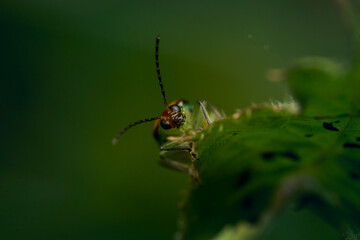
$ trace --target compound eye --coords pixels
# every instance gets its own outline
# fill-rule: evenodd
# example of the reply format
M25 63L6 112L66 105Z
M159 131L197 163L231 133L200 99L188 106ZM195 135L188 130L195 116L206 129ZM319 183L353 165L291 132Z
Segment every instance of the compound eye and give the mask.
M175 112L181 112L181 110L179 106L177 105L174 105L170 106L170 109Z
M160 125L163 129L167 129L166 130L171 128L171 126L169 122L167 121L162 120L160 121Z

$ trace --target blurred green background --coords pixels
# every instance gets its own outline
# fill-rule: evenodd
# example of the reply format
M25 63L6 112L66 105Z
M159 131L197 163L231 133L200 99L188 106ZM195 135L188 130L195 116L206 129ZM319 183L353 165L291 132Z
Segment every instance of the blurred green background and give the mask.
M123 127L133 121L158 115L163 109L162 98L156 76L154 58L155 36L161 34L160 61L164 83L169 101L181 98L192 101L204 99L230 113L239 108L271 99L284 100L287 86L267 81L266 74L269 69L285 67L297 58L316 55L332 58L346 65L350 63L352 46L336 6L332 1L321 0L289 1L249 1L51 1L40 0L36 1L3 1L0 5L1 42L0 101L1 110L0 181L0 239L172 239L177 227L178 205L187 192L188 176L158 167L158 145L152 137L152 122L131 129L114 147L110 141Z

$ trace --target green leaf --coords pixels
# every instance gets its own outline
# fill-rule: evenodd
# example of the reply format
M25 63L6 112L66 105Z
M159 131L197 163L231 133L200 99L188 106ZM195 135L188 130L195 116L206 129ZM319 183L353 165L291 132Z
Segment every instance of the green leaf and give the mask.
M217 237L217 239L266 239L262 233L277 222L284 209L301 212L307 209L331 225L337 231L325 239L339 239L341 230L346 226L360 226L360 110L358 101L360 92L358 74L347 73L336 64L324 58L307 58L297 62L284 73L295 98L300 105L300 112L297 112L296 103L292 101L284 103L271 103L254 106L212 124L197 137L196 147L200 159L197 163L202 184L192 184L189 194L183 205L180 235L185 239L208 239Z
M342 73L342 69L336 64L324 58L306 58L297 62L295 66L291 68L287 71L287 79L294 96L300 103L303 109L303 115L332 116L350 112L351 106L348 102L351 102L351 96L350 94L352 90L349 84L346 82Z

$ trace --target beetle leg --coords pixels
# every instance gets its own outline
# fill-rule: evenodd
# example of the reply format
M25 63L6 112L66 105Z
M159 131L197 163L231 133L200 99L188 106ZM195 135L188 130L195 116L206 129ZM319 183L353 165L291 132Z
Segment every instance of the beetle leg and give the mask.
M191 150L190 154L191 154L192 157L193 155L193 161L191 162L194 162L194 160L199 160L199 159L196 154L195 151L196 153L195 148L195 146L193 142L190 142L189 147Z
M192 162L190 167L184 164L171 160L168 158L167 158L162 154L160 154L161 159L159 163L161 166L166 167L171 169L176 170L183 172L187 172L194 180L200 183L201 182L199 176L198 170L194 163Z
M199 183L201 183L197 166L193 163L192 163L191 167L189 169L189 174L193 179Z
M215 114L216 118L219 119L220 119L224 117L223 115L225 114L220 113L215 107L208 102L207 101L203 101L203 105L204 104L209 107L211 111Z
M183 172L190 172L190 168L187 165L171 160L170 159L165 157L163 153L162 155L160 152L160 157L161 159L159 163L161 165L164 167L166 167Z
M199 160L196 154L194 153L193 148L193 144L191 144L190 147L185 146L173 147L168 148L162 147L160 147L160 150L163 151L188 151L193 158L197 160Z
M208 124L209 125L213 122L211 121L209 116L204 105L201 101L198 101L199 104L203 114L206 120L206 121Z
M180 143L189 142L193 137L194 139L194 135L191 135L187 136L180 136L182 137L168 136L166 139L166 140L175 142Z

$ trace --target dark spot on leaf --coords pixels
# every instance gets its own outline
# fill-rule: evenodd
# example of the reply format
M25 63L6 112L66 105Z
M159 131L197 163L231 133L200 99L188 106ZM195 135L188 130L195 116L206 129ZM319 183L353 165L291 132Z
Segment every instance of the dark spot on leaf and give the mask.
M266 152L262 154L262 158L265 160L270 161L268 160L273 160L273 159L276 155L276 153L274 152Z
M260 216L259 215L261 212L261 207L260 210L258 204L261 203L263 204L264 199L262 199L259 201L258 197L253 195L247 195L243 200L241 203L242 210L240 211L244 212L245 216L244 216L247 221L251 223L256 223L259 219Z
M360 144L355 143L351 143L347 142L348 143L344 143L343 146L345 148L360 148Z
M352 172L350 172L349 175L352 179L357 180L359 180L360 178L360 173Z
M244 208L244 210L249 210L253 205L253 198L250 196L248 196L244 198L242 202L242 208Z
M288 151L288 152L283 153L282 156L288 158L289 158L294 161L299 161L300 159L298 155L296 153Z
M335 126L334 128L333 123L337 123L340 121L335 121L337 122L333 122L327 123L329 122L323 122L323 127L328 130L335 131L339 131Z
M251 170L249 169L247 169L242 172L241 173L238 178L236 185L236 187L240 188L244 186L249 181L251 177Z
M308 204L314 200L314 196L310 195L303 195L305 196L301 196L296 206L296 210L300 210L307 206Z
M360 137L358 137L357 136L356 141L360 142Z
M232 134L233 136L237 135L237 132L236 132Z
M258 222L259 218L260 217L254 214L252 215L247 218L248 222L253 223L254 223Z
M305 137L312 137L314 135L312 134L305 134Z
M306 193L300 197L298 201L295 209L298 210L300 210L304 208L304 207L308 207L309 205L318 206L323 206L322 201L317 195L310 193Z

